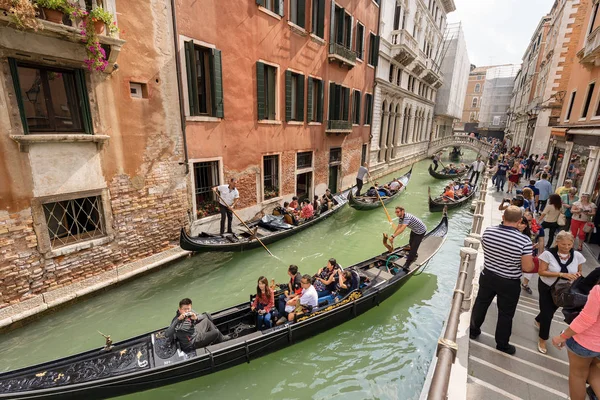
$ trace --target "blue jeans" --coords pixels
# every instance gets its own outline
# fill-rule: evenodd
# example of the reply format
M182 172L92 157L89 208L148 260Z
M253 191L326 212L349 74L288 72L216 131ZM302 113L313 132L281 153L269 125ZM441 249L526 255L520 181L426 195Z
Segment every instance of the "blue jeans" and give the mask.
M496 186L497 190L504 190L504 186L506 181L506 176L504 175L498 175L496 178Z
M257 330L268 329L272 327L271 314L272 313L266 313L264 314L257 314L257 321L256 326Z
M287 313L285 311L286 302L286 297L283 293L281 296L280 294L277 304L277 309L279 313L279 317L287 317Z
M567 348L576 355L582 358L600 358L600 352L595 352L587 349L579 344L572 338L567 339L566 344Z
M319 291L317 292L318 296L319 299L323 297L325 297L332 293L330 291L326 289L327 290Z

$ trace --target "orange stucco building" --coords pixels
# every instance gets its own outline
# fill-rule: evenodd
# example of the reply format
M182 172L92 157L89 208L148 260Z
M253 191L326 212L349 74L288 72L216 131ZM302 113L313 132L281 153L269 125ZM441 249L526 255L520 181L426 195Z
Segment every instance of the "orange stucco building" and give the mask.
M238 179L241 214L250 217L296 195L301 198L324 194L326 187L336 191L352 186L359 164L367 158L372 109L373 83L378 51L377 31L379 7L375 1L343 0L288 1L266 0L229 5L217 0L197 2L176 1L177 30L179 43L188 157L192 192L193 228L216 219L211 187L234 177Z

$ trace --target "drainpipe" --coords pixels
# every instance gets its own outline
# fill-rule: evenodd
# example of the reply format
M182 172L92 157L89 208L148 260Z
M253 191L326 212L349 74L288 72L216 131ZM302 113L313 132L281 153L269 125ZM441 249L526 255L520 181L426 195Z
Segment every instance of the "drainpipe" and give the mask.
M176 15L175 0L170 0L172 15L173 37L175 49L176 75L177 77L178 95L180 114L180 120L182 132L184 153L184 163L186 176L190 173L187 143L186 132L186 123L184 105L181 71L181 64L179 47L179 43L177 23Z
M379 67L379 62L377 62L377 66L375 66L374 71L373 94L371 116L372 120L373 119L375 108L375 92L377 84L377 74ZM381 41L380 32L381 15L384 1L378 1L379 6L378 9L379 9L377 23L377 34ZM370 168L370 155L369 155L371 147L370 147L373 136L373 121L371 121L370 129L371 131L369 135L369 142L366 162L368 162ZM378 59L380 54L377 54ZM383 108L382 110L382 116L383 114Z

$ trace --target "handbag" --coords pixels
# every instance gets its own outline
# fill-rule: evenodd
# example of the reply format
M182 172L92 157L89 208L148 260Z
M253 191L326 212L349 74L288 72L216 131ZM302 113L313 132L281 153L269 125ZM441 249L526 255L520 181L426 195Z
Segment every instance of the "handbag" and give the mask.
M565 279L558 279L551 287L551 294L554 302L557 307L570 308L578 308L584 306L587 300L587 296L586 296L571 290L579 284L583 277L579 277L574 281L569 281Z
M590 222L588 222L584 225L583 230L585 233L589 233L593 231L594 227L594 223Z
M527 273L535 274L539 272L539 257L537 256L533 256L533 259L534 269L531 271Z
M557 224L560 226L565 226L567 221L566 222L566 218L565 214L561 213L558 218L557 220ZM585 227L584 228L585 230Z

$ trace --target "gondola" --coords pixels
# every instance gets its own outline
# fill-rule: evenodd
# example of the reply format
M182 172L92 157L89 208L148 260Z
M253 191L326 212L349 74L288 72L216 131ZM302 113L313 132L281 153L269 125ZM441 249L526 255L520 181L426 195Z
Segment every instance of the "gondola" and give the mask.
M253 315L250 311L250 301L208 315L223 333L232 336L231 340L185 353L163 336L165 328L151 332L115 344L108 350L99 348L53 361L0 374L0 399L102 399L142 391L205 375L247 362L290 345L339 325L377 306L396 292L435 255L442 245L448 232L448 219L445 213L440 223L426 235L419 249L418 257L408 270L403 269L403 258L408 254L404 247L397 248L391 253L387 252L349 267L361 275L361 287L339 301L323 302L309 314L298 318L296 322L290 322L262 331L256 331Z
M428 170L430 175L435 178L438 179L447 179L445 180L459 178L466 174L468 171L468 169L465 169L455 174L444 174L433 170L431 165L430 165Z
M443 211L444 207L451 209L460 207L470 202L477 191L474 188L467 196L455 201L445 201L441 200L441 196L432 200L430 191L431 192L430 188L428 188L429 202L429 208L430 212L438 212Z
M452 151L449 153L449 157L450 161L460 161L460 159L463 154L460 150L460 148L458 147L454 147Z
M333 196L335 205L329 210L320 213L308 221L302 222L297 225L289 224L283 221L283 216L276 217L270 216L265 216L259 220L247 223L248 227L254 232L251 234L246 230L238 234L222 236L203 232L197 237L193 237L188 235L183 227L180 232L180 247L185 250L197 252L210 251L241 251L253 249L261 246L260 242L254 238L254 234L266 245L293 235L310 227L330 217L340 210L348 201L348 193L352 190L350 189Z
M363 196L355 197L353 191L351 190L348 196L348 200L351 207L357 210L366 211L381 207L382 203L387 204L389 203L401 195L406 189L411 177L413 166L411 166L410 170L404 175L397 179L404 185L399 190L391 196L381 196L381 202L377 196Z

